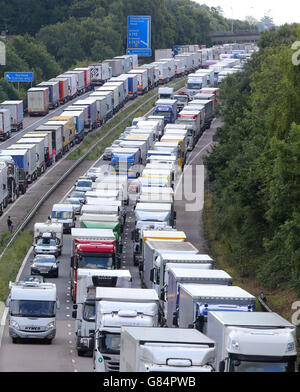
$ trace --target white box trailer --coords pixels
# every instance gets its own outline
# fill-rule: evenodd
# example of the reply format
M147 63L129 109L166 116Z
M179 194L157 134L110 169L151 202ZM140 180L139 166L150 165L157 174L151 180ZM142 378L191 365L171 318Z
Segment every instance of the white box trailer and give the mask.
M114 59L122 60L123 68L123 73L126 73L130 71L131 69L131 57L128 55L124 55L122 56L115 56Z
M166 62L154 62L153 65L158 68L159 72L159 84L164 84L169 82L170 78L168 63Z
M15 101L5 101L0 104L0 109L7 109L10 111L11 129L13 131L18 131L18 130L23 128L23 117L24 119L23 101L21 100L17 100Z
M142 280L145 287L151 288L155 289L158 294L159 292L159 288L160 282L158 273L160 272L160 260L159 256L165 253L188 254L195 254L199 253L198 249L188 242L181 240L172 239L171 241L165 240L146 240L143 247L143 267Z
M109 80L109 83L121 82L123 86L125 101L126 102L127 102L129 98L128 91L128 75L124 74L123 74L118 77L114 77Z
M22 144L20 145L31 144L29 145L35 144L36 146L36 152L37 168L37 172L38 176L42 174L45 170L46 169L45 158L45 143L43 138L39 139L40 138L28 138L22 137L24 138L19 139L16 144Z
M118 92L119 108L123 107L126 99L125 92L124 88L123 83L122 81L118 82L115 82L109 81L104 85L107 87L113 87L117 86L118 88Z
M150 64L145 64L140 66L136 69L147 69L148 81L148 87L149 89L153 89L155 86L155 74L154 72L155 66Z
M158 61L161 62L166 62L168 65L169 73L169 77L171 81L175 76L176 73L175 62L174 58L164 58Z
M62 126L52 125L47 122L47 123L44 124L40 126L35 129L36 132L50 132L52 136L52 146L56 153L55 159L57 160L61 158L63 154L63 133Z
M57 76L60 78L64 78L68 79L68 93L69 99L72 99L76 97L77 95L77 79L75 74L72 74L67 73Z
M181 285L185 283L191 283L203 285L203 284L218 285L225 285L229 286L232 285L232 277L227 273L225 271L212 269L203 269L193 268L193 264L187 264L190 268L173 267L168 269L168 280L166 292L166 297L161 304L164 310L164 316L167 320L167 326L170 328L174 327L173 322L173 317L177 315L178 311Z
M115 113L119 110L120 106L119 97L119 87L117 86L108 86L106 82L102 87L96 89L98 90L95 91L104 92L108 92L112 93L112 99L113 109L113 113Z
M8 152L10 150L27 150L28 152L28 157L27 155L28 161L28 183L30 183L34 181L37 177L37 163L38 165L37 156L37 148L36 144L25 144L17 143L13 145L12 145L7 148Z
M214 341L198 331L190 329L175 329L157 328L153 327L149 328L126 327L122 328L121 337L120 368L120 372L173 372L177 374L185 372L197 372L202 373L215 371L210 363L214 363L216 352L216 345Z
M144 141L125 140L122 140L120 144L118 145L122 148L129 149L133 148L137 148L140 150L141 162L143 164L145 164L147 155L147 143Z
M83 71L84 73L85 91L89 91L91 86L91 82L92 76L91 71L89 67L83 67L79 68L75 68L74 71Z
M40 88L34 87L36 88L30 88L27 92L28 108L28 112L29 116L33 116L36 115L41 116L45 115L49 113L49 91L48 87L38 87Z
M110 78L110 72L109 68L110 68L108 63L102 62L104 63L99 63L88 65L91 70L91 80L92 84L101 86L103 84Z
M47 166L51 166L53 161L53 153L52 136L51 132L41 132L33 131L24 135L23 138L40 138L44 139L44 147L45 161Z
M8 204L9 195L8 188L8 168L5 162L1 161L0 162L0 215L2 215L4 208L6 208Z
M272 312L245 312L223 311L209 311L207 324L208 330L207 335L216 342L216 358L214 365L217 372L294 372L297 354L296 347L296 327L292 324L277 314Z
M58 80L56 81L50 81L42 82L36 86L39 87L48 87L49 91L49 109L53 109L59 106L60 102L59 86L59 82Z
M112 69L112 75L113 77L118 76L123 73L123 63L122 59L107 59L109 60L104 60L103 63L108 63L109 65Z
M105 123L106 119L107 111L107 100L105 96L92 93L92 94L89 95L89 97L96 100L97 120L97 125L101 125Z
M10 110L8 109L0 109L0 138L1 140L5 140L9 138L11 135L11 119Z
M77 91L78 95L84 93L85 89L84 72L85 71L77 71L71 70L73 71L67 71L63 74L72 74L76 75L77 85Z
M106 108L105 121L112 117L113 113L113 107L114 109L113 102L113 92L111 91L103 91L95 90L94 92L90 94L90 97L94 97L99 96L105 97L106 103Z
M155 52L155 60L156 62L161 60L162 59L169 58L173 58L173 54L172 49L156 49Z
M209 311L226 311L247 312L254 311L256 302L256 298L241 288L236 286L232 286L184 283L180 287L180 294L179 298L178 311L175 317L173 324L178 326L180 328L188 328L192 326L204 333L209 335L209 332L207 328L207 315Z
M119 371L120 351L120 341L121 329L125 326L138 326L141 328L158 326L158 297L154 290L139 289L131 288L104 288L96 287L96 315L95 338L94 367L96 372L111 371Z
M129 70L129 74L135 74L137 75L138 85L138 94L142 95L143 94L147 92L148 92L149 88L148 83L148 73L147 69L143 70L144 69L134 69L130 71Z

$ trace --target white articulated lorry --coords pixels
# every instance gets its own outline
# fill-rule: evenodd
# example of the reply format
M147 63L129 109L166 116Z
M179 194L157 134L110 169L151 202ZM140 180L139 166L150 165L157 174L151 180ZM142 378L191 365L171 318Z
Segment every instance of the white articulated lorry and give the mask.
M21 338L43 339L50 344L56 333L56 309L59 309L59 302L56 296L56 285L53 283L44 283L33 277L26 281L22 281L13 283L9 283L10 292L7 301L9 308L9 334L15 344Z
M131 288L132 278L129 270L108 270L86 269L79 269L77 277L77 292L76 303L73 307L72 317L76 320L75 325L75 333L77 337L77 352L80 357L86 354L92 355L94 346L95 323L96 309L96 287L114 287Z
M250 312L255 311L256 298L241 288L236 286L185 283L180 285L179 301L177 314L174 317L173 325L182 328L195 328L206 334L210 333L207 328L207 315L209 311L223 311Z
M125 326L154 327L158 327L158 297L154 290L127 288L96 288L96 320L94 357L94 371L101 372L105 371L114 372L119 372L120 348L120 340L121 328Z
M189 329L146 328L123 327L121 336L120 372L213 372L214 370L212 365L215 359L216 351L216 346L214 341L198 331Z
M173 317L177 315L179 303L180 287L182 284L187 283L218 285L232 285L232 277L227 273L225 271L212 269L204 269L194 268L194 265L185 264L191 268L173 267L168 269L168 281L166 289L167 296L164 308L165 312L165 317L167 320L167 326L170 328L174 327L173 322Z
M296 327L292 324L277 314L272 312L256 312L212 311L208 311L208 331L207 335L212 339L216 341L216 361L215 365L216 371L223 372L294 372L297 355L296 346Z

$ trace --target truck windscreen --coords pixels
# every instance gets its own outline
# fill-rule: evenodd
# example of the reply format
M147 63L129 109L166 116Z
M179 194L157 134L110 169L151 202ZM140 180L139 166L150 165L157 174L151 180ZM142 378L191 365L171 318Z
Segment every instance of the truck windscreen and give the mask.
M189 89L194 90L192 89L200 90L202 87L202 83L195 83L195 82L193 83L191 82L187 84L187 89Z
M72 219L73 215L74 214L70 211L52 211L52 218L55 219Z
M78 264L78 268L97 269L112 269L114 268L113 261L113 257L111 254L103 253L104 254L98 253L91 253L87 254L81 253L79 256Z
M31 317L50 318L55 317L55 301L50 301L28 300L11 300L10 307L10 315L17 317Z
M100 339L99 350L101 353L112 354L119 354L120 352L120 334L106 333L104 332Z

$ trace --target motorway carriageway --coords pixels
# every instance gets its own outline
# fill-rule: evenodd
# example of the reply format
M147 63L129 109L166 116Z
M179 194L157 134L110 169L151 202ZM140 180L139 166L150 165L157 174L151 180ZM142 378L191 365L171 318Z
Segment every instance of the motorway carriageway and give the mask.
M56 284L58 297L60 301L60 308L57 312L57 329L56 336L51 345L47 345L30 340L17 344L13 344L8 332L7 308L1 320L0 337L0 371L9 372L93 372L92 357L78 357L76 347L75 323L72 317L72 302L70 294L70 265L71 239L70 235L64 235L63 255L59 258L59 277L55 279L45 279ZM202 223L202 211L192 212L186 212L186 198L181 201L175 201L175 209L177 213L177 229L185 231L188 240L199 249L200 253L208 254L208 248L204 239ZM127 216L123 234L123 241L122 268L130 270L133 277L133 287L141 287L138 271L138 267L133 266L133 244L131 240L131 232L134 228L135 217L132 208L135 201L131 201L127 209ZM203 164L202 159L212 144L212 136L220 124L218 120L214 120L210 129L206 130L191 153L189 153L183 176L188 175L190 181L196 182L195 169L192 174L187 169L190 162L193 167ZM30 274L30 262L34 257L30 251L24 260L19 278L21 279ZM45 221L52 210L52 201L43 217L39 217L39 221ZM100 160L95 166L108 164ZM57 196L56 203L63 198Z

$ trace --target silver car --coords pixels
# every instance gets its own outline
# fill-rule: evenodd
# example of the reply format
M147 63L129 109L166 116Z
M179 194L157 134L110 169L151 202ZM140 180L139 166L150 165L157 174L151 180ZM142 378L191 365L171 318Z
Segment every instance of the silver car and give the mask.
M39 275L51 277L58 277L59 271L58 263L60 262L54 257L56 256L48 255L37 255L32 262L31 269L31 275Z

